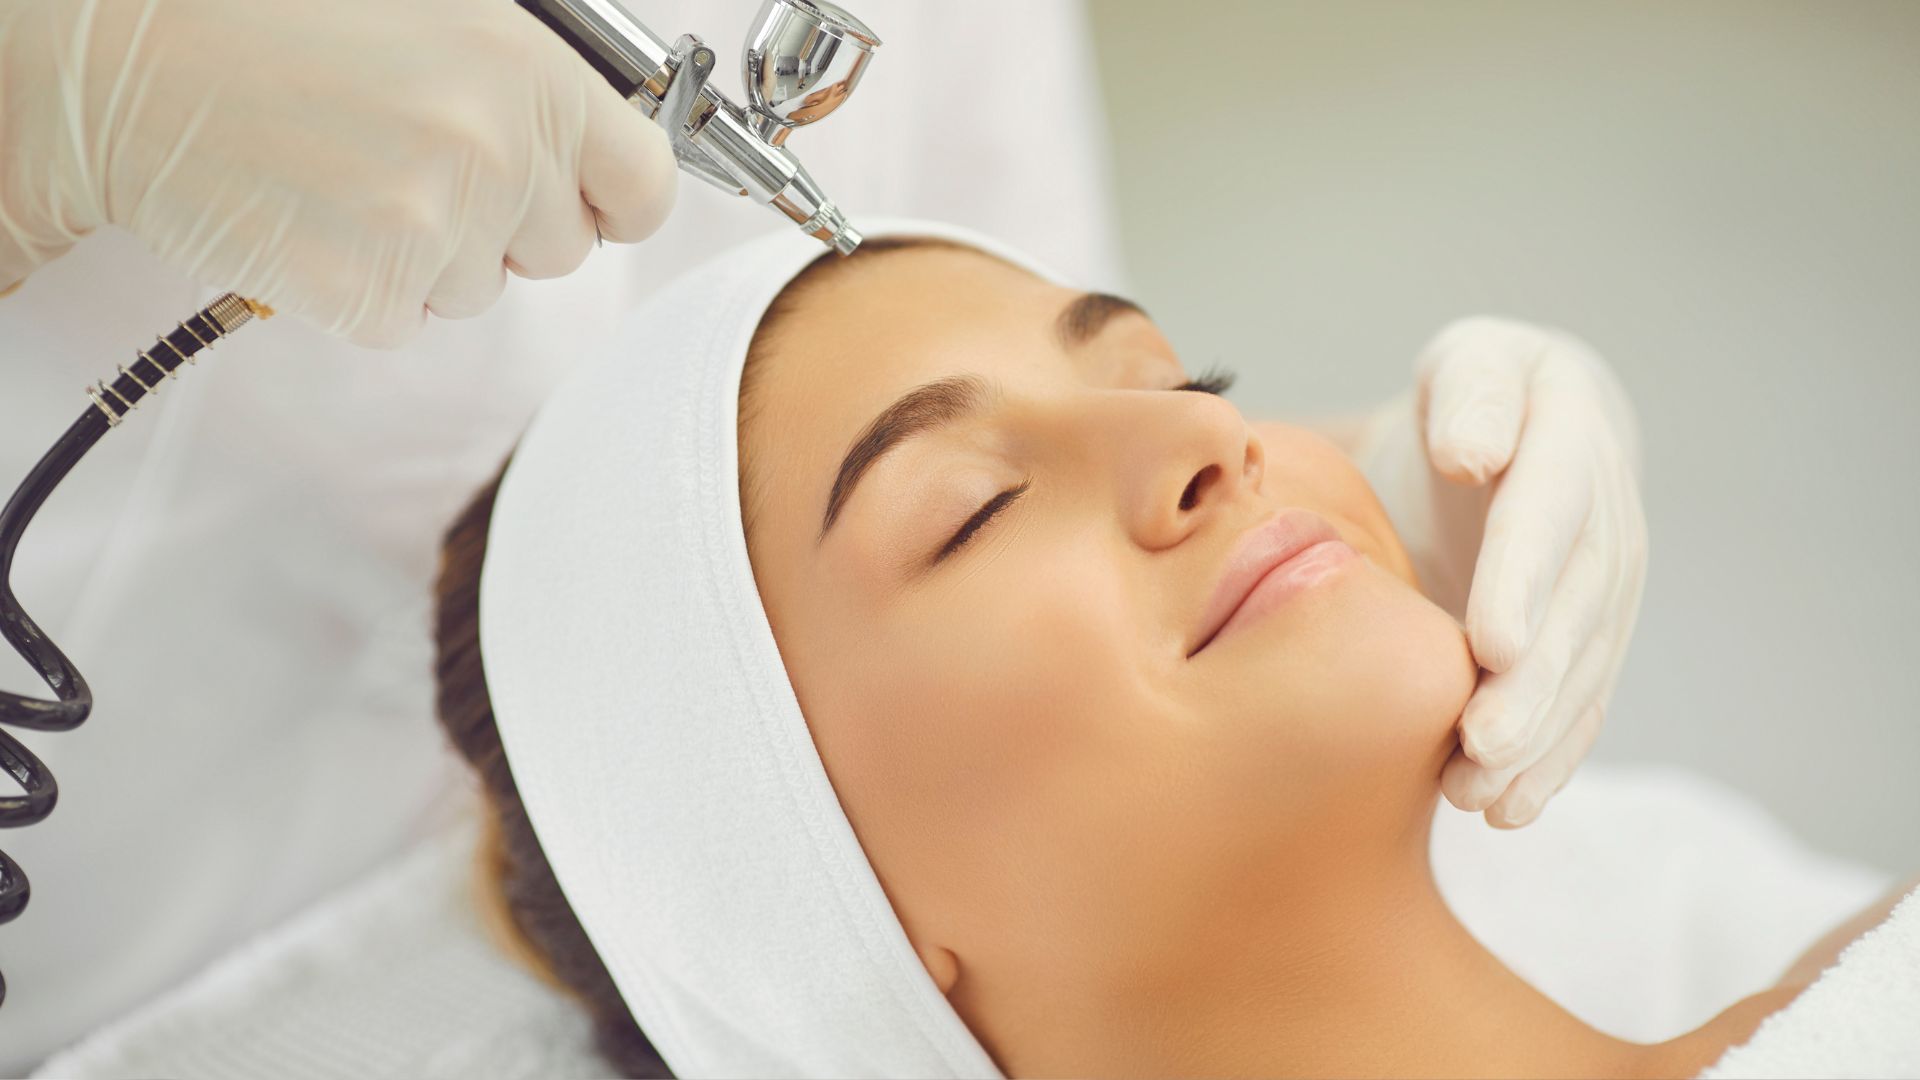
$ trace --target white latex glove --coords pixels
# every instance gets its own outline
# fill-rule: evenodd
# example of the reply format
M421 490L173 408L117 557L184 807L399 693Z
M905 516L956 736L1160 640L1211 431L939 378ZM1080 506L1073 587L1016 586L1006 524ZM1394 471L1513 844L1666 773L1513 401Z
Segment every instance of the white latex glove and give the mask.
M327 0L323 4L251 0L0 0L0 291L104 224L121 225L202 284L247 294L366 346L397 346L416 334L429 311L451 319L479 314L503 292L507 269L534 278L562 276L578 267L601 234L621 242L645 238L673 204L678 174L664 131L634 110L555 34L508 0Z
M1460 810L1485 811L1488 823L1507 828L1531 822L1582 761L1598 733L1631 637L1644 584L1648 539L1639 488L1639 437L1632 407L1613 373L1590 347L1563 332L1498 318L1474 317L1451 323L1432 339L1416 360L1414 396L1380 419L1361 460L1403 534L1429 593L1462 620L1482 674L1459 723L1461 744L1443 770L1442 791Z

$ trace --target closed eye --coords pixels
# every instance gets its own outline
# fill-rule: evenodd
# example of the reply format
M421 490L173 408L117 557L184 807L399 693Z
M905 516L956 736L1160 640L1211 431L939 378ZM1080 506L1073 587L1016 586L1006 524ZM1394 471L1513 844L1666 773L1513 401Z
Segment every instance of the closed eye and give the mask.
M984 504L967 520L934 557L933 562L937 564L967 544L978 531L993 520L1003 510L1024 494L1031 487L1031 479L1017 486L1001 492ZM1196 392L1224 395L1236 380L1236 373L1216 365L1193 379L1168 389L1179 392Z
M1031 485L1030 479L1013 488L1000 492L986 503L967 520L935 557L934 562L938 563L966 544L976 532L1027 491Z

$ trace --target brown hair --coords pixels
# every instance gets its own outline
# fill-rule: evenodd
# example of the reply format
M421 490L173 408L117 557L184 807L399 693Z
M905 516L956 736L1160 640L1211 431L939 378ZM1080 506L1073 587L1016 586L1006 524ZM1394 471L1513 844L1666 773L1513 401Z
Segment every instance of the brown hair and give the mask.
M562 892L531 825L503 751L485 679L479 643L479 583L501 471L480 489L445 533L435 591L436 713L451 743L473 768L484 794L483 835L476 868L478 901L484 923L504 952L580 1003L592 1019L596 1048L623 1076L641 1078L672 1077L670 1070L633 1017ZM771 328L790 311L803 285L843 259L822 257L796 276L764 314L749 349L740 392L742 429L757 403L752 375ZM858 251L864 257L920 246L955 246L942 241L886 239L867 241ZM757 501L742 465L742 513L750 518Z

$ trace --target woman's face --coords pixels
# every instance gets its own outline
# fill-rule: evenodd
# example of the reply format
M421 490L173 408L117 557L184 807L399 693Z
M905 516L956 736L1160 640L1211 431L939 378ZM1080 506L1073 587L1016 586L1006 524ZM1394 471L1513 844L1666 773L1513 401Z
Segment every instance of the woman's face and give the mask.
M1033 985L1037 970L1093 990L1110 979L1175 978L1227 919L1415 838L1423 849L1439 775L1476 672L1459 626L1416 589L1406 554L1363 476L1336 446L1297 426L1250 423L1223 397L1178 388L1190 378L1172 346L1138 310L1051 284L972 251L925 247L857 257L810 280L766 336L743 411L741 441L751 560L781 653L836 791L903 923L938 981L975 1002ZM1354 554L1329 546L1295 591L1263 588L1221 633L1195 651L1222 612L1215 594L1242 539L1273 517L1330 527ZM875 420L930 383L893 434L879 439Z

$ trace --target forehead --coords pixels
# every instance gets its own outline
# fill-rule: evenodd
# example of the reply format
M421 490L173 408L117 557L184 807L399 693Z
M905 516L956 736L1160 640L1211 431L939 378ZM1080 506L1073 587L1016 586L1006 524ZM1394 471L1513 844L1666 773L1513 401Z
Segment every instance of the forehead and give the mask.
M830 265L798 288L779 320L763 335L752 374L751 406L743 415L741 443L752 485L765 495L770 513L785 520L804 503L816 518L841 456L870 420L903 393L929 380L972 373L1019 390L1082 381L1116 382L1142 378L1156 365L1163 371L1172 352L1147 319L1116 318L1102 342L1137 343L1138 348L1065 349L1058 336L1058 316L1082 292L1054 284L990 256L963 248L931 246L884 252ZM1140 371L1118 371L1130 363Z
M1053 315L1077 294L984 254L964 249L932 246L879 253L828 266L800 287L778 322L763 337L751 376L753 404L740 437L753 467L783 488L832 468L860 428L902 393L927 380L969 371L1000 379L1043 374L1045 366L1065 363L1050 338Z
M768 380L806 397L796 384L825 387L853 413L866 417L916 383L966 370L1003 377L992 365L1002 355L1034 352L1048 345L1052 315L1077 294L989 256L966 249L934 246L885 252L828 267L805 286L768 338Z

